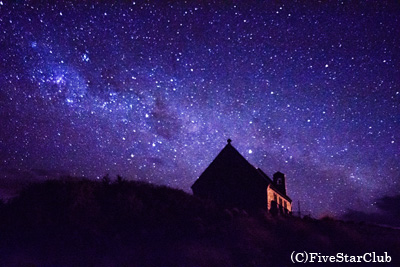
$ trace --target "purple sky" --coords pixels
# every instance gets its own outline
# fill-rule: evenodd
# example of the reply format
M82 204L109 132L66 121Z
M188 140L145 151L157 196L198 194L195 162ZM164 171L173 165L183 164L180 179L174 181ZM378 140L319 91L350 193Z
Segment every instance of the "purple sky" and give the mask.
M378 197L398 195L400 188L400 1L232 1L215 2L195 1L161 1L163 4L123 1L118 4L108 4L103 1L57 1L40 5L35 1L3 1L0 6L0 193L28 181L69 174L99 179L107 173L182 189L189 192L192 184L225 145L228 138L233 140L232 145L254 165L270 175L279 170L286 174L288 194L294 201L296 211L298 199L304 211L316 216L329 215L340 216L349 209L365 212L374 212Z

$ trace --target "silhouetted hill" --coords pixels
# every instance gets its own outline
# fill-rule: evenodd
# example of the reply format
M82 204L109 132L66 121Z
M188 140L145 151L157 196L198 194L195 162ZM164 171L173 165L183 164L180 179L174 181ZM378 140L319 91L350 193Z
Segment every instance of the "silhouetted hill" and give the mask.
M387 251L393 261L385 266L397 266L399 262L400 242L400 230L355 223L347 223L327 218L320 220L308 218L301 219L294 217L273 217L262 211L250 215L238 209L225 210L179 190L137 182L130 182L120 179L111 183L106 179L101 182L85 180L65 181L53 180L32 184L24 189L19 196L5 204L0 204L0 265L7 266L144 266L278 266L291 265L290 258L292 251L318 252L322 255L335 255L342 252L351 255L361 255L368 252L375 252L379 255Z

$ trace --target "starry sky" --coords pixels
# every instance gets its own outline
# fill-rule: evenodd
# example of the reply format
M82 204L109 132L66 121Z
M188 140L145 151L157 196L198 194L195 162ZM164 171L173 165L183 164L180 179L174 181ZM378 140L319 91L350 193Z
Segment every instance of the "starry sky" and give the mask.
M69 175L100 179L107 173L182 189L189 192L193 183L231 138L232 144L253 165L260 168L270 176L278 170L286 174L288 195L294 200L294 211L300 201L303 212L318 216L327 215L340 216L350 209L365 212L376 212L376 200L383 196L396 196L400 191L400 1L121 1L117 4L104 1L3 1L0 6L0 185L3 189L27 180L37 180L44 177Z

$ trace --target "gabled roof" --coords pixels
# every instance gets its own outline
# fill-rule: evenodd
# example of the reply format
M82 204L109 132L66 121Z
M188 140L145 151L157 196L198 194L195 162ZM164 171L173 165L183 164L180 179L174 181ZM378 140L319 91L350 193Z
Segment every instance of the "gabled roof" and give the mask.
M192 186L194 186L198 183L199 179L203 177L207 177L207 173L214 169L226 168L227 173L232 169L236 169L239 168L247 172L253 176L257 176L257 169L246 160L231 144L229 139L228 143L220 152L207 168L204 171ZM266 186L268 185L268 181L266 181ZM263 177L262 180L266 180Z
M234 169L240 169L244 171L250 175L254 179L261 184L263 184L266 189L269 185L283 197L290 201L292 200L285 194L281 192L273 185L273 181L259 168L255 167L246 160L231 144L231 140L228 138L228 143L220 152L216 157L195 182L192 187L196 187L200 179L205 180L211 179L208 174L209 173L217 169L221 172L221 168L224 168L224 171L228 172Z
M266 180L267 180L268 183L272 183L272 181L268 176L268 175L263 172L260 168L257 168L258 173Z

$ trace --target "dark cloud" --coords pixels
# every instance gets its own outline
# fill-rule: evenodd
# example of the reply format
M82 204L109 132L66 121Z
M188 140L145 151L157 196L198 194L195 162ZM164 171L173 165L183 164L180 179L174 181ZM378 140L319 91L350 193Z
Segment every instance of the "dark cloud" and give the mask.
M349 210L343 215L343 219L347 220L362 221L380 224L389 225L397 227L400 227L400 195L390 197L388 195L377 200L376 205L379 209L379 212L372 213L368 213L360 211L353 210Z

